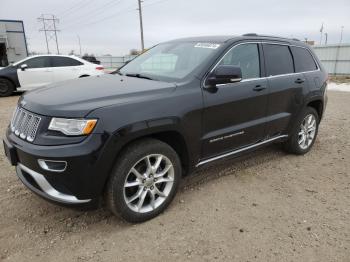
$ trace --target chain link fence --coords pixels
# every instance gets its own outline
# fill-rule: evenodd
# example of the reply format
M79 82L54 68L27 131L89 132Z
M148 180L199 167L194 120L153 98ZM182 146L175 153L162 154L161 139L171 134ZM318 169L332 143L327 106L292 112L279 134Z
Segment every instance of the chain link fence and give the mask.
M99 60L104 67L107 71L109 70L111 71L121 67L122 66L127 62L131 60L136 56L133 55L130 55L126 56L96 56L96 59Z

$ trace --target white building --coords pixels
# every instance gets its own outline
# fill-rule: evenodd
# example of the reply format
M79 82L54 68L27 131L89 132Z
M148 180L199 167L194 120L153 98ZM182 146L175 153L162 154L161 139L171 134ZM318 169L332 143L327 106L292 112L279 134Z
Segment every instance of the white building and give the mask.
M0 20L0 67L3 67L22 59L28 56L28 52L24 28L23 21L15 20Z

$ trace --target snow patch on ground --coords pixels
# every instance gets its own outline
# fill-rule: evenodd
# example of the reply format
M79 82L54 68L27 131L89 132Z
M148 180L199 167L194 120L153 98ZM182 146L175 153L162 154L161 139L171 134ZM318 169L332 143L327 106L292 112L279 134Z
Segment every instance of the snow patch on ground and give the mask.
M330 82L328 85L328 90L333 91L341 91L350 92L350 84L348 83L342 83L338 84L333 82Z

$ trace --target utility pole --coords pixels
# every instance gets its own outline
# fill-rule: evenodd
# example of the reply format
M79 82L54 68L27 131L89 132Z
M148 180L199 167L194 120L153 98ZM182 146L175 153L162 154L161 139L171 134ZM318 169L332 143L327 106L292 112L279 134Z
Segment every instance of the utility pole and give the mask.
M320 29L320 33L321 37L320 40L320 45L322 45L322 41L324 26L324 24L323 21Z
M344 26L341 26L341 31L339 44L336 52L336 59L334 69L334 74L337 75L337 66L339 59L339 54L341 46L343 36L343 32Z
M39 22L42 22L43 28L38 30L41 32L43 32L45 33L45 37L47 49L47 52L50 53L49 46L49 41L54 38L56 45L57 52L59 55L59 50L57 34L60 30L57 29L56 24L60 21L53 15L42 14L38 19Z
M55 18L53 14L52 16L52 19L53 23L54 31L56 43L57 53L59 54L58 40L57 36L56 21L58 22L58 19Z
M344 26L341 26L341 30L340 39L340 43L339 41L340 45L342 42L343 34Z
M47 48L47 53L50 54L50 52L48 42L47 33L45 20L43 16L43 14L42 17L37 18L39 19L37 20L42 21L43 25L43 29L38 30L40 31L44 31L45 35L46 44Z
M141 50L143 53L144 49L144 42L143 29L142 14L141 0L138 0L138 6L139 16L140 24L141 40L141 49L143 50Z
M80 53L79 51L80 54L80 58L82 56L81 45L80 37L77 33L77 36L79 44L79 49Z

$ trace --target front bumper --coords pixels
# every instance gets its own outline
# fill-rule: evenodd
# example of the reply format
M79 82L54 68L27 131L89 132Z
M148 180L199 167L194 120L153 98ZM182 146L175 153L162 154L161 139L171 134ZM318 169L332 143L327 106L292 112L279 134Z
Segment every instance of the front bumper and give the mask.
M43 175L35 171L30 169L22 164L19 163L16 168L17 175L24 185L25 185L31 190L40 196L46 199L56 202L64 204L82 204L87 203L91 201L91 199L87 199L81 200L77 199L74 195L70 195L59 191L54 188L47 180Z
M104 189L105 184L112 169L117 151L115 136L110 136L106 134L94 134L89 136L80 143L65 145L45 146L32 144L21 139L8 130L3 142L11 149L12 155L15 159L12 163L16 168L17 175L22 182L31 190L42 197L48 200L67 205L89 205L97 203ZM63 161L67 163L67 167L61 172L55 172L43 169L37 161L41 159L52 161Z

